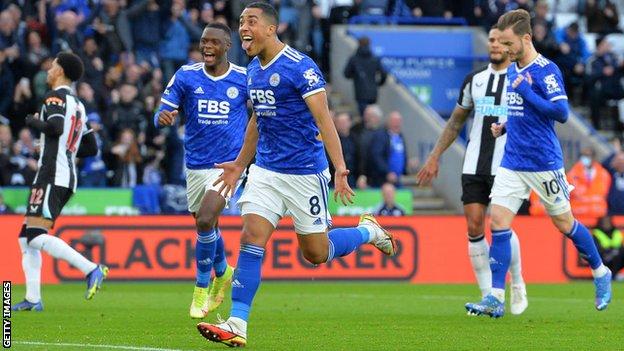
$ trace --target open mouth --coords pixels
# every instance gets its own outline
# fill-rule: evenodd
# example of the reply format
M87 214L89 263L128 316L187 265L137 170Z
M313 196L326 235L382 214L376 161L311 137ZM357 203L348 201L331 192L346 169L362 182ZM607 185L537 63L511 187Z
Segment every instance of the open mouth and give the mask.
M243 35L241 39L242 39L242 47L246 52L251 47L253 40L252 36L248 35Z
M215 61L216 57L215 53L211 52L204 51L202 54L204 61L211 62Z

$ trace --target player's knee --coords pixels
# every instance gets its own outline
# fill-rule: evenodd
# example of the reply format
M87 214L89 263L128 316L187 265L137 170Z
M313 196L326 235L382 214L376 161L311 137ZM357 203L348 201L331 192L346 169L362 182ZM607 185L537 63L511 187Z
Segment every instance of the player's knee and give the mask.
M303 249L302 252L305 259L312 264L321 264L326 262L327 260L327 252L320 252L316 250Z
M263 244L259 244L262 242L262 235L256 231L247 227L248 226L244 226L241 234L241 238L240 240L241 244L249 244L261 246L265 246Z
M553 223L557 228L558 230L564 234L568 234L571 232L574 225L574 218L569 212L564 214L553 216L551 218Z
M494 230L498 230L507 229L511 226L510 225L509 221L504 217L505 216L492 214L491 221L491 228Z
M484 222L483 218L479 217L470 217L472 218L468 218L468 235L472 237L482 235L484 232Z
M212 230L215 226L216 225L217 217L209 213L207 214L198 214L196 218L196 225L199 231L208 231Z
M29 243L34 239L39 236L47 233L47 230L43 228L33 227L27 227L25 231L25 236L27 240L27 243Z

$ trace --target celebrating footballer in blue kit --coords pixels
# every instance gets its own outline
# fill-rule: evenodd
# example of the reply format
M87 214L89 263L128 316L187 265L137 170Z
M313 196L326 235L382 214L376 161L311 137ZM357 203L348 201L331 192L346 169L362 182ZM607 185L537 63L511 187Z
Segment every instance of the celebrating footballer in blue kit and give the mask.
M233 274L233 268L227 264L222 237L218 227L218 216L226 205L227 199L220 195L212 184L223 171L212 167L216 164L234 160L239 152L242 145L245 128L248 119L247 106L247 81L245 68L234 65L227 60L226 53L230 46L230 30L228 26L218 23L206 25L200 40L200 50L205 62L182 66L171 79L162 95L160 108L155 117L155 124L159 126L174 125L180 106L186 115L184 139L188 208L195 218L197 230L197 239L195 252L196 264L196 282L190 312L191 318L204 318L207 313L216 309L223 300L225 291ZM213 265L215 272L215 280L210 285L210 278Z
M261 267L266 245L280 218L288 213L292 216L299 245L304 257L313 264L320 264L351 253L363 244L370 243L386 255L395 255L396 244L392 236L381 227L371 215L363 215L357 227L327 230L331 225L331 218L328 212L328 186L330 178L324 146L336 168L334 198L340 197L344 204L351 201L353 193L347 182L348 173L342 154L339 138L329 113L324 79L317 66L310 58L282 43L276 35L278 14L270 4L255 2L247 6L241 14L239 31L243 48L253 59L247 68L247 89L254 111L245 133L245 141L235 161L217 165L225 171L215 184L221 184L219 192L231 193L246 166L256 157L256 164L250 167L248 181L239 203L243 217L243 229L237 267L232 280L232 310L228 319L217 324L199 323L197 327L201 334L209 340L232 346L246 346L247 326L252 302L261 282Z
M598 311L606 309L611 300L611 272L603 264L589 230L574 218L571 212L569 192L574 188L568 184L564 171L562 151L554 127L556 122L565 123L568 117L568 103L560 70L554 63L537 53L533 46L529 12L522 10L515 10L502 15L497 25L501 33L501 43L507 47L512 62L507 72L510 85L507 90L508 118L506 124L492 124L492 131L495 137L507 133L504 156L495 178L491 196L492 200L491 214L492 242L490 250L490 265L492 273L492 291L481 302L465 304L468 312L502 318L504 314L505 280L510 261L511 250L510 246L511 224L523 200L528 198L531 190L537 193L556 227L568 238L572 240L579 253L590 265L594 279L595 289L595 306Z
M511 63L507 52L500 43L500 30L494 25L488 33L488 50L490 62L487 66L477 69L466 76L455 108L436 144L417 176L420 185L426 185L437 176L439 168L439 159L447 148L456 140L470 114L474 111L470 134L464 160L461 178L462 188L462 199L468 232L468 250L470 261L483 298L491 293L492 279L489 258L489 245L485 237L485 221L494 179L504 153L506 135L495 138L488 128L492 122L505 122L507 118L506 92L507 88L507 69ZM510 270L511 282L510 307L512 314L522 314L528 306L526 287L521 270L521 251L518 237L512 229Z

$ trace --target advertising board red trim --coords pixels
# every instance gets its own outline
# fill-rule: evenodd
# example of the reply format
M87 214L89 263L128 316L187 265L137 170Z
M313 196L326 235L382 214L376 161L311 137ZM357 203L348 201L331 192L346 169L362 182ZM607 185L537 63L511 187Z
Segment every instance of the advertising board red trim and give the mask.
M379 222L394 233L401 249L396 257L387 258L368 244L349 256L334 260L331 264L314 266L305 261L299 251L291 220L283 220L267 245L262 271L264 280L397 280L415 283L472 283L474 279L468 258L465 219L460 216L381 217ZM193 253L196 234L191 216L83 217L63 216L58 220L53 233L98 262L102 261L111 267L110 280L193 280L195 271ZM548 218L517 217L513 227L519 237L522 250L522 263L525 280L530 283L546 283L565 282L571 279L590 277L589 269L578 256L572 244L555 229ZM23 221L22 216L1 216L0 221L0 277L20 284L24 281L21 265L21 256L17 242L17 234ZM67 280L83 280L82 274L64 262L55 260L43 254L42 283L56 283ZM242 222L240 217L222 217L220 223L229 262L235 265ZM85 233L101 234L105 243L89 249L83 242ZM334 226L353 226L358 222L356 217L338 217L334 219ZM624 225L624 217L618 217L615 223L620 226Z

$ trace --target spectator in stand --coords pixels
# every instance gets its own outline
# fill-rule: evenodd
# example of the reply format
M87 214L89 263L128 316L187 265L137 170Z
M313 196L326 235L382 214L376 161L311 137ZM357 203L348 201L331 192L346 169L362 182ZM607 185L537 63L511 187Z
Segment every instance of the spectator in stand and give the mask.
M397 205L395 200L396 194L396 190L395 186L391 183L385 183L381 188L383 202L380 207L375 214L378 216L404 216L405 212L402 208Z
M616 5L610 0L585 0L585 4L584 13L587 20L587 30L591 33L596 33L604 35L621 31L618 27L619 21L619 17Z
M10 171L11 173L9 185L22 185L31 184L34 179L38 167L38 163L35 157L35 148L32 136L29 129L25 128L20 131L18 140L12 146L12 151L10 159Z
M136 186L141 178L140 174L142 158L140 154L139 146L134 131L129 128L121 130L117 141L110 151L114 157L114 166L115 172L113 180L113 185L128 188Z
M164 176L161 170L161 163L165 156L165 152L159 149L154 155L146 164L144 168L143 173L142 183L145 185L162 185Z
M539 0L536 4L533 12L533 16L531 22L533 29L534 34L535 32L535 25L542 25L546 30L546 37L554 36L554 23L552 19L550 21L548 18L549 9L549 5L547 0ZM543 53L539 49L538 52Z
M164 25L164 35L160 42L160 49L161 65L163 72L164 82L169 81L179 67L187 63L187 57L191 42L191 38L181 18L184 14L184 8L182 4L175 2L171 5L171 12L170 16Z
M145 63L152 67L160 67L158 55L161 27L163 12L157 0L149 0L146 5L135 18L132 24L135 54L137 63L141 65Z
M0 94L0 115L7 115L11 106L13 97L11 93L14 89L14 80L13 73L11 70L7 61L7 56L3 50L2 44L0 42L0 87L2 87L3 92L9 92ZM0 17L0 21L2 20Z
M89 125L95 135L98 152L95 156L85 158L80 160L79 167L79 185L82 187L105 187L107 183L107 168L102 156L108 152L107 138L99 114L95 112L87 112ZM81 90L85 90L89 89L83 85L87 83L81 83Z
M560 48L552 34L548 32L547 28L541 23L537 23L533 25L533 43L537 51L545 57L551 60L555 61L559 60L560 53Z
M354 188L358 177L359 161L358 143L355 137L351 132L351 128L352 124L351 117L347 112L337 114L334 120L335 120L336 129L338 133L342 148L342 152L345 160L346 167L351 171L348 177L348 182L351 187Z
M128 64L125 68L123 74L123 84L126 84L134 86L140 91L143 89L143 79L144 71L142 67L137 64Z
M50 68L54 59L53 57L45 57L42 61L38 69L33 78L32 84L32 88L34 96L36 102L42 101L49 88L47 81L47 72Z
M572 210L575 216L590 218L594 220L607 215L607 197L611 182L611 177L609 173L600 163L595 160L595 150L589 147L586 147L581 150L581 155L579 161L568 171L567 176L569 183L574 187L574 191L569 193ZM561 189L564 193L562 196L566 193L566 189Z
M609 171L612 179L607 199L609 215L624 215L624 151L618 138L613 138L613 143L616 151L603 162L603 166Z
M181 126L164 129L166 139L165 146L165 162L164 166L166 173L167 184L185 185L184 167L184 124L179 125Z
M25 67L24 71L27 78L32 79L38 70L40 66L42 61L46 58L50 56L50 51L42 42L41 37L39 33L35 31L30 31L27 35L27 48L24 54L24 63Z
M117 139L119 132L125 129L131 129L134 133L135 136L140 135L145 129L147 121L142 104L137 98L138 96L138 90L136 86L124 83L114 95L118 96L114 100L120 99L110 107L110 115L107 127L110 132L113 139Z
M377 131L381 126L382 110L378 105L374 104L366 107L364 111L362 123L353 127L353 132L358 140L359 158L359 167L357 183L357 187L361 189L368 187L372 173L370 169L370 151L374 141L373 137Z
M71 11L66 11L59 14L56 18L56 34L52 44L52 54L56 55L60 52L64 52L68 51L78 53L84 42L84 35L79 29L79 19L75 12Z
M15 31L17 36L17 42L19 49L23 52L26 48L26 39L28 30L28 26L24 20L23 20L21 7L13 3L8 6L7 10L13 19Z
M57 15L63 12L70 11L76 13L81 21L88 17L92 12L89 6L90 0L63 0L52 2L57 4L53 6L53 12Z
M400 176L407 174L408 162L405 140L401 132L402 126L402 115L397 111L392 111L388 117L386 129L378 129L373 136L374 141L371 146L370 151L369 168L370 180L369 184L374 187L378 187L387 182L391 183L396 186L400 186Z
M624 236L621 230L615 227L610 216L606 216L599 219L597 226L592 231L596 245L605 265L612 271L613 279L617 278L618 273L624 266Z
M99 38L98 42L102 43L102 54L106 62L110 64L116 63L121 59L122 53L131 53L133 49L133 41L130 20L133 20L142 13L146 7L149 0L143 0L135 1L131 7L126 9L122 8L121 0L103 0L103 11L99 11L97 16L93 22L93 26L97 33Z
M374 56L370 48L370 41L368 37L362 37L358 39L359 45L355 54L349 59L344 71L344 76L349 79L353 79L355 94L355 98L357 102L360 115L364 115L364 111L368 105L375 104L378 96L378 87L384 84L386 79L387 75L381 64L380 60Z
M518 3L513 0L489 0L487 1L481 1L477 11L484 17L484 21L485 27L488 30L497 22L499 17L505 13L519 8Z
M89 37L85 39L82 49L79 53L84 65L84 74L82 80L88 82L93 89L97 92L97 96L104 96L104 76L105 68L104 61L101 59L98 45L94 37Z
M311 53L310 38L313 17L312 12L313 1L307 0L280 0L279 13L279 18L280 22L277 31L281 38L296 49L302 52Z
M574 92L576 87L581 87L585 80L585 66L588 60L591 55L588 49L587 44L579 32L579 25L575 22L563 29L559 29L556 34L557 43L559 43L561 54L557 63L563 74L566 87L566 91L570 94Z
M19 63L20 54L19 37L17 29L17 23L9 9L4 11L0 12L0 50L4 51L5 59L9 66L15 77L22 73Z
M33 94L31 88L30 80L26 77L22 77L14 89L13 102L10 114L11 127L14 132L19 131L25 124L24 118L21 116L26 116L27 114L36 112L37 107L35 103Z
M596 40L596 51L589 61L588 66L588 83L590 99L591 119L593 124L596 129L602 129L601 109L607 100L615 99L616 100L624 99L624 89L621 80L624 76L624 62L612 50L611 45L605 37L601 37Z

